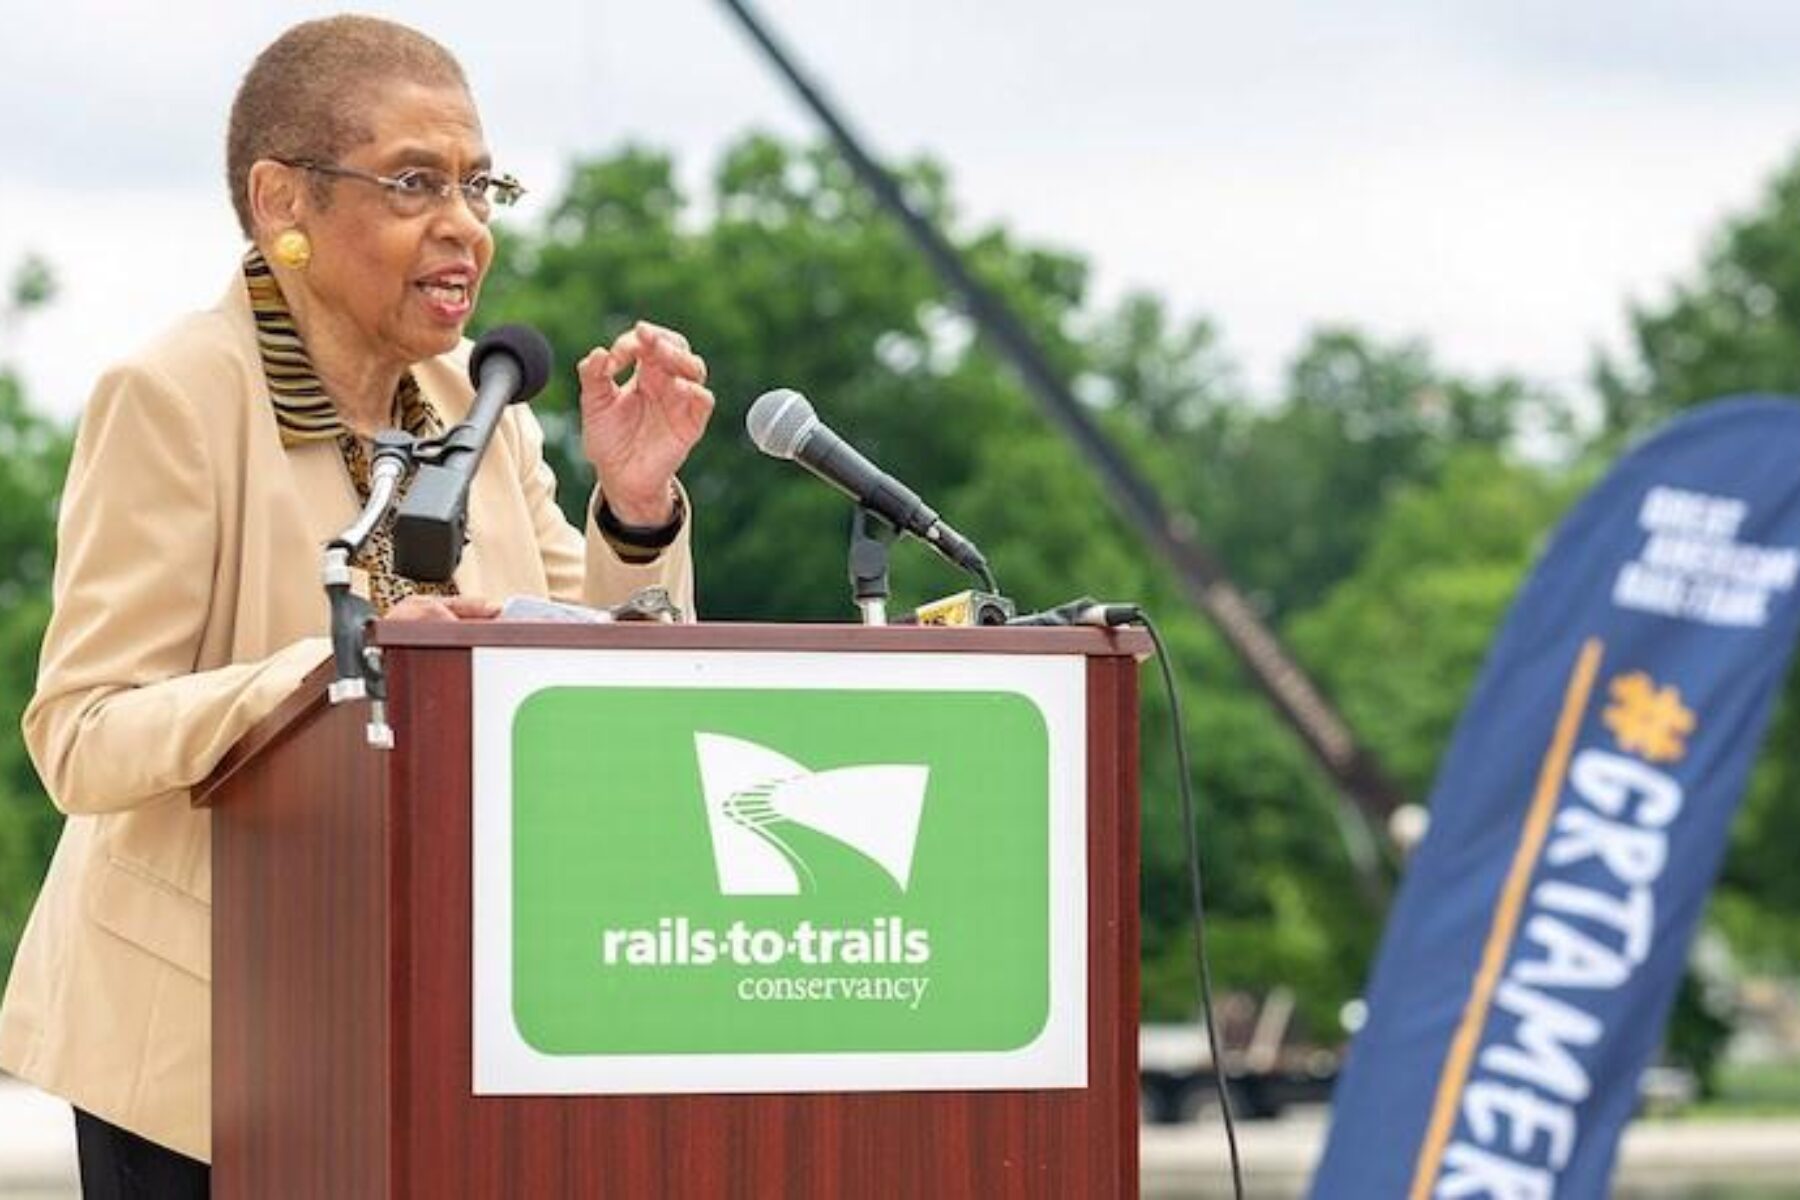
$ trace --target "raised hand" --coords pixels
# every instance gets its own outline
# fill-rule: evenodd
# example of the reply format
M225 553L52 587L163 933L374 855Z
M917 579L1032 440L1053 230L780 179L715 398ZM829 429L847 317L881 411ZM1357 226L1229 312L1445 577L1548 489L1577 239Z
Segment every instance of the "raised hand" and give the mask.
M706 427L714 406L713 394L706 388L706 365L679 333L641 320L606 349L596 348L579 363L584 452L597 472L610 510L625 525L656 527L673 519L673 477ZM617 377L630 368L632 372L622 386Z

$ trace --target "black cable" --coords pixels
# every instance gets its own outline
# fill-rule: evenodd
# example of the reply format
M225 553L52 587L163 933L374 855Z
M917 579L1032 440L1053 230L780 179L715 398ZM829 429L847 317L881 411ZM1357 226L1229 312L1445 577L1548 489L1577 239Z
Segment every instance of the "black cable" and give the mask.
M1205 918L1197 822L1180 700L1169 652L1154 622L1141 609L1131 605L1131 619L1142 623L1152 640L1170 704L1172 735L1177 757L1182 821L1185 838L1194 922L1194 944L1203 1020L1213 1064L1216 1087L1229 1148L1235 1200L1243 1200L1244 1191L1234 1117L1226 1080L1226 1070L1217 1035L1211 982L1205 943Z

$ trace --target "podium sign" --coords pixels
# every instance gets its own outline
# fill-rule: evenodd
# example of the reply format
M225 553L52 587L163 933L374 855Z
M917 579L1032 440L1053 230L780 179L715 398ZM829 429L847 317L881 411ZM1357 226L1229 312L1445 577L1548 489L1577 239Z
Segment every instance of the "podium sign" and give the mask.
M1086 673L1082 659L1011 655L478 648L473 651L473 1090L481 1095L1083 1088L1088 1083Z

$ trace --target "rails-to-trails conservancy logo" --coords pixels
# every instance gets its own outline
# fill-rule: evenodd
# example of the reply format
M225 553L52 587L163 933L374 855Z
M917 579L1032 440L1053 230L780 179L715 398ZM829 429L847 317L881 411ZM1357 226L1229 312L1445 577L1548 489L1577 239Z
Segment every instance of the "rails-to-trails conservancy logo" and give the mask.
M813 772L781 754L750 741L717 734L696 733L695 744L721 891L730 895L797 895L817 880L805 858L783 834L784 827L802 827L822 833L881 868L902 891L907 887L930 768L922 765L868 765Z
M512 723L512 1017L523 1039L543 1054L1009 1051L1036 1040L1050 1014L1050 750L1043 713L1027 696L1005 691L635 688L546 688L522 700Z
M809 860L835 859L840 867L829 878L854 879L858 871L877 871L902 893L908 887L930 769L918 764L855 765L814 772L782 754L749 740L697 731L694 741L720 893L726 896L799 896L818 890L820 871ZM790 927L755 927L741 919L722 929L698 927L685 915L666 915L653 928L611 927L602 930L602 959L609 967L711 966L723 959L743 966L774 966L790 960L805 967L925 966L931 958L929 929L908 929L902 916L885 916L846 927L804 919ZM737 999L751 1002L831 1001L901 1003L916 1011L928 995L930 974L856 973L748 976L737 983Z
M1123 772L1120 760L1104 755L1089 769L1089 661L1082 655L632 648L622 649L479 648L473 656L473 1080L477 1095L896 1091L1086 1087L1088 1061L1090 785Z

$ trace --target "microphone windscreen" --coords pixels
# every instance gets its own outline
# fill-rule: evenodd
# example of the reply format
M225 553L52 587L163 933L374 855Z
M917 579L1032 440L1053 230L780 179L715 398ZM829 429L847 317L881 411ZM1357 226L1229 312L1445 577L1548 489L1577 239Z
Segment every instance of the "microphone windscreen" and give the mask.
M483 367L488 359L495 354L505 355L517 363L521 376L521 384L511 402L526 402L537 395L547 383L553 368L553 352L546 338L540 332L528 326L516 324L495 328L479 338L471 353L469 370L472 383L479 389Z
M816 411L804 396L792 389L776 389L763 394L752 405L746 419L747 430L752 441L762 452L773 457L791 459L817 423Z

